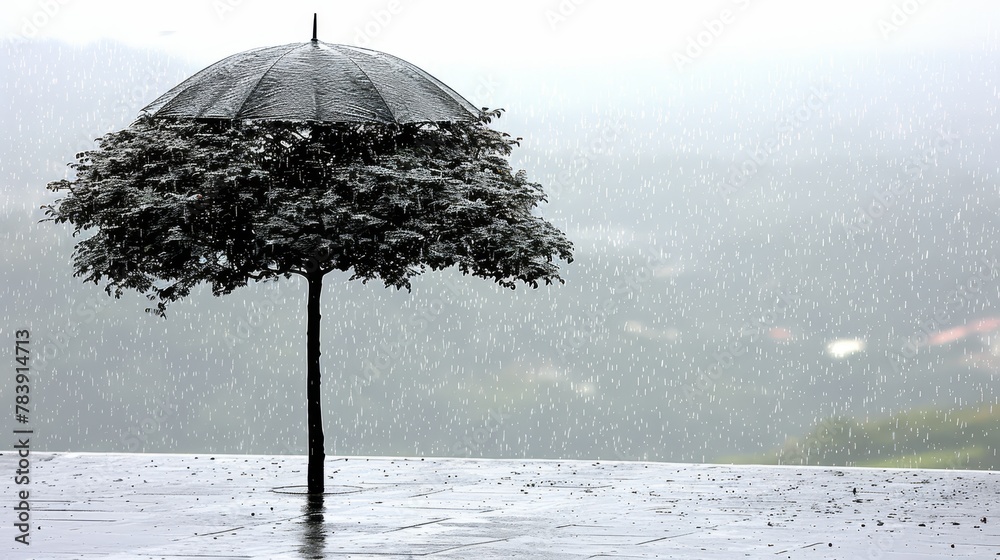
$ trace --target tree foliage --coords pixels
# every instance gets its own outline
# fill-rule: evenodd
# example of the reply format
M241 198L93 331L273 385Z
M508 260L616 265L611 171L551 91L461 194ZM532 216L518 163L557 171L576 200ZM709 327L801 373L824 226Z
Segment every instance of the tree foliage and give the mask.
M489 111L474 122L387 126L253 121L199 121L141 118L128 128L99 138L97 148L77 155L76 179L51 182L48 188L65 195L44 209L50 221L71 223L80 237L73 254L75 274L104 287L115 298L130 289L143 293L156 305L147 310L162 316L167 304L187 296L195 285L207 282L215 295L227 294L253 280L263 281L293 275L321 275L333 270L351 271L351 279L381 280L388 286L409 288L413 275L452 266L512 289L519 281L534 286L560 280L557 260L572 261L571 245L562 232L532 212L546 198L539 184L528 181L524 171L513 172L507 158L518 141L487 126L501 111Z

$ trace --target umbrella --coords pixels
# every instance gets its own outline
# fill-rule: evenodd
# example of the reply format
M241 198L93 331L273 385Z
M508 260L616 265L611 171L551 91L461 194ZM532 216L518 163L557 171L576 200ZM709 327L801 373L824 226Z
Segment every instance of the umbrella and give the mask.
M143 109L144 113L157 117L201 119L309 121L344 123L402 124L407 123L469 121L478 118L480 113L474 106L449 87L413 64L383 52L351 46L325 43L316 39L315 17L312 41L249 50L228 57L204 69L173 88Z

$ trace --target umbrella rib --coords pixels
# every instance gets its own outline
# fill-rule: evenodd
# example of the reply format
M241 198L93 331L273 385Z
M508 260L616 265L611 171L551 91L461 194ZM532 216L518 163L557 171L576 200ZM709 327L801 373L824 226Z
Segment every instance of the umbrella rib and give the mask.
M372 86L372 88L382 101L395 125L399 125L400 124L393 112L391 107L386 99L376 85L375 81L371 77L353 58L345 53L344 57L348 60L362 73Z
M417 74L433 84L447 95L447 100L452 104L457 106L473 115L482 113L470 102L449 86L425 70L415 65L410 65ZM387 54L388 57L397 58L392 55Z
M290 49L283 53L275 59L267 69L262 72L256 84L251 89L238 108L234 113L233 118L237 119L242 112L245 106L259 88L263 79L271 70L271 69L287 55L301 46L300 44L292 44Z

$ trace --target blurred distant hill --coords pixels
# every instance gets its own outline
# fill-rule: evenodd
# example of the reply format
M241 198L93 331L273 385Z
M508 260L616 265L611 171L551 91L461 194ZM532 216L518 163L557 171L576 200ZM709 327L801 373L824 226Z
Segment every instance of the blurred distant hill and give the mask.
M737 456L721 459L726 462L760 464L811 465L839 465L865 467L917 468L947 468L996 470L1000 464L997 452L1000 447L1000 408L992 405L949 410L935 409L913 410L886 418L866 420L842 418L826 419L804 436L791 438L778 450L766 454Z

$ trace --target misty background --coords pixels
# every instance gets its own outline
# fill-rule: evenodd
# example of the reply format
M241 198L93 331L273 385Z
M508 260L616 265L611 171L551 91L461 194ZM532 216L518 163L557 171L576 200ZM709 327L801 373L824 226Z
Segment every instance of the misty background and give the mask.
M585 14L602 3L567 2L509 7L550 39L547 51L503 54L507 39L486 36L499 59L475 57L421 42L415 58L388 38L416 23L376 1L326 35L320 8L320 40L368 45L412 61L478 105L508 109L494 127L523 138L512 163L544 186L550 200L540 210L574 241L576 261L564 268L565 285L511 291L449 271L417 277L409 294L328 274L323 295L324 414L328 454L762 462L988 468L1000 467L1000 405L995 390L1000 364L1000 191L997 34L987 23L946 17L921 4L888 36L883 25L909 2L877 2L863 27L869 42L808 48L740 48L752 3L728 2L684 13L682 31L602 47L611 55L574 58L561 52L607 36ZM72 276L70 227L45 223L39 206L55 199L44 185L73 173L65 165L103 133L127 126L143 106L202 67L245 48L306 40L313 6L303 2L300 25L277 40L231 46L205 58L113 37L85 41L24 31L44 4L28 2L11 20L2 52L0 175L0 340L25 327L33 334L32 422L38 450L305 454L305 285L297 278L247 287L221 299L204 290L170 307L166 321L143 313L147 300L135 293L118 300ZM407 9L436 12L457 29L475 17L425 1ZM268 18L266 4L228 3L236 16ZM72 27L74 6L59 2L49 20ZM197 21L210 28L220 6L203 1ZM727 8L734 21L707 39ZM371 35L380 13L394 16ZM135 23L127 12L114 12L121 24ZM0 390L12 402L13 382Z

